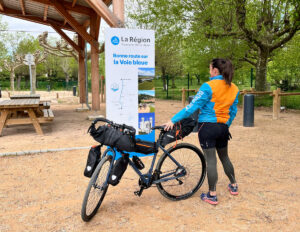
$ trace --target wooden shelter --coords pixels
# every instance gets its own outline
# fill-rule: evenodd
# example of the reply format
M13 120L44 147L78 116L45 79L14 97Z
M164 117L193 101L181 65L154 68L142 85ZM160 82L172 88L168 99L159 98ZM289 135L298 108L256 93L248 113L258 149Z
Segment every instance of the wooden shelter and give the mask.
M85 103L86 88L85 83L85 67L84 56L85 42L88 42L91 46L91 67L92 89L92 110L100 110L99 81L99 46L98 39L101 19L105 20L110 27L123 27L124 17L124 0L0 0L0 14L18 18L50 26L68 42L79 54L79 81L80 103ZM71 31L78 34L78 44L74 43L62 29ZM113 6L113 12L108 8L112 4Z

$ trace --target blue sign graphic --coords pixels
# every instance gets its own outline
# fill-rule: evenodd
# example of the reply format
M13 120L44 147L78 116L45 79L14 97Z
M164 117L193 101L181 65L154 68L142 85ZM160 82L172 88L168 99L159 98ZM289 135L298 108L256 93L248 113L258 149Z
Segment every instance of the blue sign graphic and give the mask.
M111 43L114 45L118 45L120 41L118 37L117 36L113 36L111 39Z

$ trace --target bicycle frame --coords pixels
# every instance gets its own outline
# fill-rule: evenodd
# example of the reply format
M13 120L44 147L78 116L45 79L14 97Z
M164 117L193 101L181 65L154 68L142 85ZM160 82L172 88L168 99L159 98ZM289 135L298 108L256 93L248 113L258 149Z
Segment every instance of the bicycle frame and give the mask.
M140 171L131 160L130 158L129 160L129 164L145 184L148 186L150 185L152 174L153 176L153 170L158 152L153 155L153 157L150 168L146 174L142 174ZM177 176L169 177L169 176L173 175L177 172L176 171L172 171L172 172L166 174L162 176L157 180L153 180L152 184L157 184L162 182L166 182L170 180L175 179L182 177L187 173L183 171L183 174L175 175ZM109 168L108 175L107 175L105 183L105 188L108 182L110 173L113 167L114 162L116 157L116 152L115 148L108 148L103 152L103 157L107 155L108 155L109 152L112 152L112 155L109 155L112 157L112 161ZM183 168L181 169L185 170L184 167L177 162L164 147L159 144L158 143L158 147L163 150L172 161L176 164L178 168ZM144 177L146 176L147 178Z

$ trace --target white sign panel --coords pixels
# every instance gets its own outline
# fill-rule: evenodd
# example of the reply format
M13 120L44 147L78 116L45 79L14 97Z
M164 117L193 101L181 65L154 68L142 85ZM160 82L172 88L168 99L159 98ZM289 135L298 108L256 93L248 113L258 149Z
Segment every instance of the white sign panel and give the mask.
M138 112L139 108L138 95L139 74L141 71L149 69L154 71L155 63L155 34L153 30L122 29L118 28L108 28L105 32L105 52L106 86L106 115L107 119L120 123L124 123L135 127L138 132L139 125L139 117Z
M29 65L34 65L35 64L34 61L34 56L31 54L26 54L25 57L24 64Z

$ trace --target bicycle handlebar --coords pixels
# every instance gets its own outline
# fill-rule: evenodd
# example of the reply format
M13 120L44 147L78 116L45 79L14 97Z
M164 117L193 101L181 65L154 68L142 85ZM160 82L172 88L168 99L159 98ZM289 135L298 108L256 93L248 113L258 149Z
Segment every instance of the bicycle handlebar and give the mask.
M152 127L151 130L156 130L157 129L164 130L165 126L154 126L156 127Z
M114 123L114 122L107 119L100 117L102 118L96 118L93 122L93 124L95 124L100 121L105 122L114 127L124 129L122 130L127 129L130 131L134 133L136 133L136 132L135 128L124 124L120 124Z

